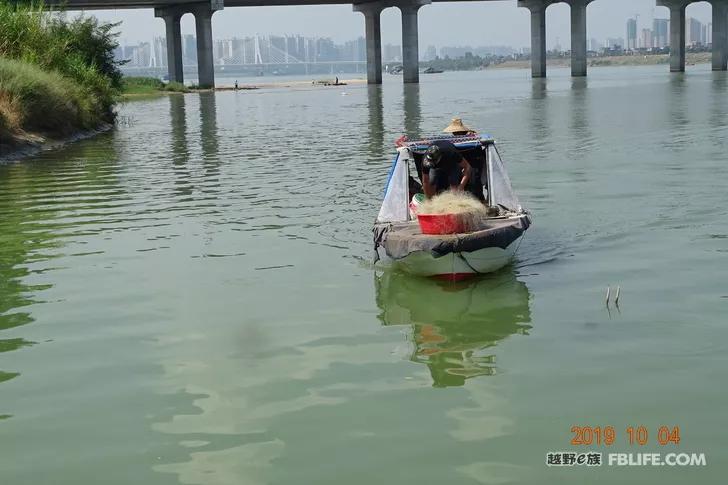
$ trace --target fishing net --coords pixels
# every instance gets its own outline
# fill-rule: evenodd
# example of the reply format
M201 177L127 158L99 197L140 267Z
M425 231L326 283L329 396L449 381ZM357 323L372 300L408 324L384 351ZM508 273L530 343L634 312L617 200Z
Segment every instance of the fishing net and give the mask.
M448 190L424 202L417 210L417 214L438 215L444 215L449 214L456 215L463 228L468 231L477 229L483 225L488 216L488 211L487 207L470 193L462 191Z

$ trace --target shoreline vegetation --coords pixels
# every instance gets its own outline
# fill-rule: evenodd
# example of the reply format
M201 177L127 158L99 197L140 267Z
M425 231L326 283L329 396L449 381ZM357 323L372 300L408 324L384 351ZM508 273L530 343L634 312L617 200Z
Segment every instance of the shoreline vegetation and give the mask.
M670 63L670 59L669 54L652 54L648 55L618 56L609 56L588 58L588 67L618 67L622 66L627 67L661 65L666 65ZM523 69L530 68L530 60L511 60L491 65L485 69ZM706 64L711 62L712 55L710 52L686 53L686 65ZM548 58L547 65L553 67L570 67L571 63L569 58Z
M0 159L31 149L49 141L58 141L104 130L112 124L115 118L114 107L120 91L122 78L120 63L114 60L113 53L118 35L114 30L119 24L101 23L93 17L79 16L69 20L63 12L50 12L46 7L2 2L0 6Z
M515 58L499 56L491 56L483 57L466 53L463 57L453 58L437 58L433 60L420 62L421 69L429 68L445 71L464 71L498 69L517 69L530 67L530 57ZM587 62L590 67L619 66L636 66L670 64L669 52L616 53L611 55L587 56ZM686 64L691 65L711 62L712 53L708 51L693 51L686 53ZM570 55L562 53L550 53L547 57L547 65L559 67L569 67L571 62ZM390 69L400 67L402 63L394 63L389 65Z
M171 82L165 83L159 79L154 77L123 77L121 85L121 90L123 98L138 96L152 96L164 93L187 93L196 90L196 86L187 86L178 82Z

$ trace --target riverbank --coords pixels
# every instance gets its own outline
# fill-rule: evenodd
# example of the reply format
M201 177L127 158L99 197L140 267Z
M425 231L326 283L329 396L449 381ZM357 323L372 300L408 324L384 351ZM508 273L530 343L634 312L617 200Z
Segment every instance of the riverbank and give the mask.
M596 57L587 59L589 67L643 66L669 64L670 60L669 55L646 55ZM496 64L492 64L486 69L526 69L531 67L530 60L514 60ZM688 53L686 56L686 64L691 65L710 63L712 54L708 52L702 52L698 53ZM553 58L547 59L547 65L551 67L570 67L571 63L570 58Z
M193 86L188 87L181 83L175 82L164 83L159 79L152 77L123 77L121 84L121 92L122 98L144 96L152 96L167 93L186 93L195 90Z
M79 131L62 138L56 138L46 137L35 133L27 133L17 134L12 137L10 144L6 144L0 143L0 164L16 161L24 158L36 155L42 151L56 150L68 144L93 137L99 134L104 133L112 129L114 125L110 123L102 123L96 128L91 130Z
M366 79L357 78L359 79L339 79L337 84L334 79L328 80L301 80L257 83L249 84L239 84L238 90L247 90L270 89L286 88L301 89L320 88L345 87L351 85L363 85L367 83ZM215 88L216 91L226 91L235 90L234 85L220 85Z
M176 93L184 93L218 91L232 91L236 90L244 91L264 89L271 89L290 88L295 89L341 87L366 84L366 79L359 78L353 79L330 79L296 80L255 83L239 83L236 89L234 85L228 84L218 85L214 88L199 88L194 84L187 86L181 83L173 82L165 82L153 77L124 77L122 81L122 99L130 99Z
M37 66L20 61L0 57L0 162L34 153L46 147L56 146L109 129L114 118L104 110L101 102L73 80L54 71L45 71Z
M39 148L64 142L108 129L114 122L114 106L117 101L122 77L118 63L114 58L114 51L118 46L116 28L118 24L102 23L95 18L81 16L70 19L62 12L52 11L41 5L19 4L5 2L0 4L0 159L7 159Z

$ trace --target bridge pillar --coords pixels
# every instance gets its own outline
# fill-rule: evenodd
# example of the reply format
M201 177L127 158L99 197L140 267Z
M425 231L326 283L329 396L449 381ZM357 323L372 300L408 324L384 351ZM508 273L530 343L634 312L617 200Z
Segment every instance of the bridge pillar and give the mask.
M670 7L670 68L671 72L685 72L686 48L686 4L674 5Z
M184 12L171 8L159 8L155 10L155 16L160 17L165 21L166 31L167 63L169 79L171 81L183 83L183 64L180 19Z
M715 71L726 71L728 68L728 4L723 0L713 0L712 5L712 69Z
M531 13L531 65L533 78L542 78L546 77L546 9L551 2L548 0L519 0L518 6L528 8Z
M591 0L572 0L570 4L571 14L571 68L572 76L577 77L582 77L587 75L587 20L586 16L587 6Z
M193 9L192 12L195 16L197 49L198 71L198 82L200 87L214 88L215 84L214 77L214 68L212 28L212 15L215 11L211 9L209 5L204 4Z
M686 34L686 7L690 0L658 0L656 5L670 8L670 72L685 72Z
M365 33L366 45L367 67L367 80L368 84L382 84L381 39L380 14L384 7L380 2L371 2L373 3L357 4L353 4L353 11L364 13L365 21Z
M401 12L402 30L402 48L403 66L404 70L403 75L403 81L406 83L419 83L419 59L418 36L418 10L422 6L430 3L430 0L418 0L411 3L398 5Z

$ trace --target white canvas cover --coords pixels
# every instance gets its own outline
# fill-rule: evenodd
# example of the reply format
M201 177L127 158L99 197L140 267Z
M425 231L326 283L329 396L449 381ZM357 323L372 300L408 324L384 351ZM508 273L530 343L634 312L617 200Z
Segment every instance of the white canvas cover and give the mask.
M406 148L400 148L392 166L385 189L385 193L383 202L377 218L377 222L402 222L409 220L409 172L408 165L410 157L410 151Z
M515 212L520 212L521 210L518 199L513 191L509 177L495 146L491 144L488 148L488 159L490 175L490 201L491 205L500 205Z

